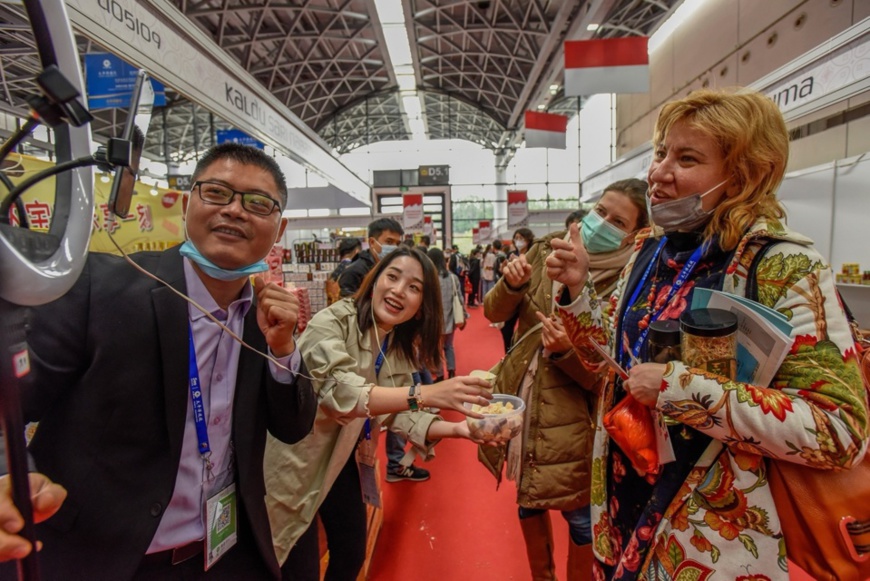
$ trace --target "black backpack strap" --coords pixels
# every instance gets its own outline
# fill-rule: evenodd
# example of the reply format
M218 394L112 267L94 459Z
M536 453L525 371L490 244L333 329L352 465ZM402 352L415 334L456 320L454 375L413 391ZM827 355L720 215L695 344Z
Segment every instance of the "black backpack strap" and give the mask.
M768 239L761 241L747 272L746 290L745 297L755 302L759 302L758 299L757 270L761 260L771 248L777 244L780 240Z

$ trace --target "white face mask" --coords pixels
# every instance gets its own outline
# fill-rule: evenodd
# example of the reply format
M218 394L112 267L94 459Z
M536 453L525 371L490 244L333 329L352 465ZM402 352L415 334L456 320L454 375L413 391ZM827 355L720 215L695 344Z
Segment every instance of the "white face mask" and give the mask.
M702 198L716 190L730 180L726 179L701 194L698 193L654 205L650 205L650 196L647 197L648 210L651 221L663 229L666 233L679 231L688 232L697 230L709 222L715 209L704 211L702 207Z
M525 249L526 247L526 241L523 239L517 239L513 241L514 245L517 250L517 251L521 251Z

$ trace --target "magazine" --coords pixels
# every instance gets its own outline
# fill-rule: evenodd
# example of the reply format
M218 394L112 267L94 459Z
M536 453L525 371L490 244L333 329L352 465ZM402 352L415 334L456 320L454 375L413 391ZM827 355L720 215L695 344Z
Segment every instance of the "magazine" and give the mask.
M770 384L793 343L792 326L781 313L741 296L714 290L698 288L693 292L692 309L709 308L723 309L733 313L738 317L737 381L765 387Z

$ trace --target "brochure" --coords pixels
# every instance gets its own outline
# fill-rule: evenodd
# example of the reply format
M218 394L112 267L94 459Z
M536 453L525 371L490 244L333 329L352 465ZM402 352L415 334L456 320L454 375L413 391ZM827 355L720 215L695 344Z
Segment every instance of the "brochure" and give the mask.
M792 326L782 314L760 304L740 296L715 290L698 288L693 292L692 309L709 308L723 309L733 313L738 317L737 380L742 382L760 386L768 386L771 382L793 343Z

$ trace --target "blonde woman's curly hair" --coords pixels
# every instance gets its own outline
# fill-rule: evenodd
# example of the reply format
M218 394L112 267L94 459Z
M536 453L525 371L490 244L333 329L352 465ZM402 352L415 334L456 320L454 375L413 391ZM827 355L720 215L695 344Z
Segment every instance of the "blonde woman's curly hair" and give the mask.
M723 251L733 249L750 226L760 217L777 222L785 216L784 209L775 195L783 178L788 158L789 138L783 117L773 101L759 92L744 90L738 92L699 90L691 93L685 98L665 104L659 114L654 131L654 148L663 143L670 129L677 123L683 123L708 135L719 145L724 158L726 174L731 175L731 184L740 188L737 194L721 200L704 232L704 237L708 242L716 235Z

